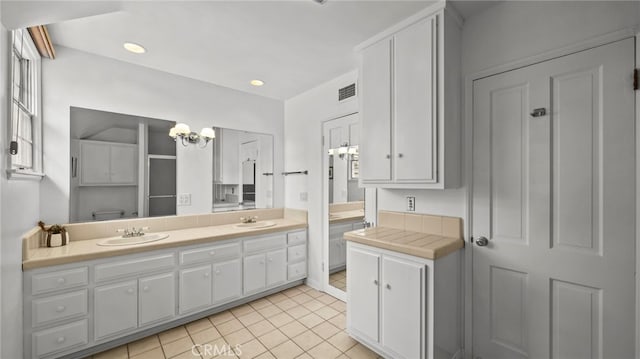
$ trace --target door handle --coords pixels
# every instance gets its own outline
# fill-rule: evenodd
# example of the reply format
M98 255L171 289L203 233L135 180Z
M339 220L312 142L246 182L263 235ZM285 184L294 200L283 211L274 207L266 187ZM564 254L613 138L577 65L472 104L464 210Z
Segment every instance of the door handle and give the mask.
M546 115L546 109L544 108L535 108L530 115L533 117L541 117Z
M477 245L483 247L488 245L489 241L486 237L482 236L475 240L475 241Z

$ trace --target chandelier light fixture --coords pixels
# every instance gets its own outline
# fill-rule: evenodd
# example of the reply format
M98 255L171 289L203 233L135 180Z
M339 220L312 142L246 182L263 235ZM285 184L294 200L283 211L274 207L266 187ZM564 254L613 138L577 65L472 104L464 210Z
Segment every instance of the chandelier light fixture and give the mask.
M211 140L215 139L215 130L211 127L206 127L201 129L200 135L196 132L191 131L188 125L183 123L179 123L170 129L169 136L173 138L175 142L179 137L184 147L186 147L189 143L195 145L201 143L200 148L205 148Z

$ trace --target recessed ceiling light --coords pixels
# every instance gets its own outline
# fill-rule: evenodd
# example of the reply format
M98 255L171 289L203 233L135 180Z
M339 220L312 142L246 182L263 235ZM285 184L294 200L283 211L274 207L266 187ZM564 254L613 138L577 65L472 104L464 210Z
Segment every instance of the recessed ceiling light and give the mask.
M147 52L146 51L146 49L141 45L134 43L129 42L125 42L123 45L125 49L133 53L140 54Z
M263 86L264 84L265 83L261 80L256 79L252 80L250 82L251 85L259 87L259 86Z

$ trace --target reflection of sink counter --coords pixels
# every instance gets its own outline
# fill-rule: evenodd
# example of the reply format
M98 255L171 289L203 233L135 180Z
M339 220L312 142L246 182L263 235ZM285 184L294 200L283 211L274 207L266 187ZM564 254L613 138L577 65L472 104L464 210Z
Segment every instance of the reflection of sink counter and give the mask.
M358 220L364 220L364 209L358 210L344 211L329 213L329 223L337 223Z
M33 230L26 234L23 240L23 270L133 253L139 253L154 250L194 244L206 243L247 236L252 236L305 228L307 227L306 211L283 209L267 209L263 210L242 211L214 214L195 215L137 219L126 221L109 221L97 223L85 223L66 225L71 239L69 245L51 248L39 246L40 238L39 230ZM116 229L133 226L137 227L150 226L148 233L163 232L170 236L158 241L140 244L120 246L100 246L96 244L107 237L112 237ZM239 216L256 215L262 220L267 220L275 224L271 226L260 228L238 228Z

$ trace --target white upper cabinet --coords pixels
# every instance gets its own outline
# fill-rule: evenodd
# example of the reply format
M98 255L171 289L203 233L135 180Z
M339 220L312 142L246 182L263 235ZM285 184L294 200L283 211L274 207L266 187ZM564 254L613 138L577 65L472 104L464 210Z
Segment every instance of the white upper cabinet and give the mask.
M124 185L133 186L137 185L138 146L132 144L79 140L80 156L80 186L105 186Z
M449 16L443 8L436 12L406 24L401 24L362 45L360 76L360 103L362 130L360 158L360 178L362 186L390 188L450 188L459 186L460 168L460 86L459 28L453 17Z

